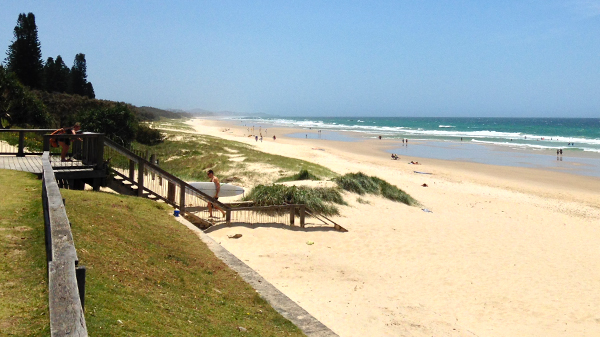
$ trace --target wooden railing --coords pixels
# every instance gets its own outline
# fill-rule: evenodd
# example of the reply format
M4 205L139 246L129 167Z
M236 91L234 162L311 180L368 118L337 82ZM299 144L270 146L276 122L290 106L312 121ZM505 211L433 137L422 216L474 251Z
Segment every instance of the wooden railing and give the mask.
M194 215L203 219L210 219L209 204L218 208L213 210L213 215L217 215L217 221L223 221L227 223L236 222L244 222L249 219L256 219L260 222L272 222L276 219L267 219L268 215L291 225L295 225L295 217L299 216L299 225L304 228L305 222L305 205L252 206L248 207L235 207L221 202L161 168L153 163L112 141L106 138L104 142L105 146L104 155L113 175L137 188L137 196L144 196L150 195L167 203L180 210L181 214L185 214L188 210L193 211ZM223 210L224 214L219 220L220 213L219 209ZM289 214L285 217L281 214ZM249 213L254 213L251 217Z
M52 138L60 138L64 139L67 138L71 140L72 146L72 151L71 155L76 157L84 165L100 169L102 167L104 158L104 143L105 135L98 133L85 133L74 135L63 134L61 135L49 135L47 134L43 136L43 151L51 151L50 140Z
M43 164L42 183L42 195L48 268L50 327L52 336L87 336L87 329L84 315L83 304L85 289L85 269L77 267L78 259L70 227L70 223L66 213L64 204L49 158L49 152L44 152L42 159Z
M42 155L42 135L56 131L53 129L0 129L0 155L15 155L21 157L28 155Z

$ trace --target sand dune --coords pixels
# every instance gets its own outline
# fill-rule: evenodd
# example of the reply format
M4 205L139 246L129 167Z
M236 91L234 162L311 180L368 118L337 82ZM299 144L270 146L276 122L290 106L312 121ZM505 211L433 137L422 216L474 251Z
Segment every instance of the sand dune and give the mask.
M232 227L209 231L210 235L312 314L341 336L600 336L600 179L535 170L416 158L402 158L393 162L383 150L390 142L376 140L351 143L282 137L287 130L269 128L269 136L277 134L277 141L267 138L260 144L248 138L246 128L236 126L230 122L196 119L192 124L203 133L249 143L266 152L297 157L324 165L339 173L362 171L383 178L403 189L422 203L422 207L411 207L373 196L364 197L370 204L357 203L355 194L344 194L350 206L340 208L343 216L333 219L350 231L341 233L318 227L296 230L267 227ZM228 240L226 235L243 233L243 240ZM414 174L415 169L434 173L430 175ZM410 160L417 160L424 165L407 165Z

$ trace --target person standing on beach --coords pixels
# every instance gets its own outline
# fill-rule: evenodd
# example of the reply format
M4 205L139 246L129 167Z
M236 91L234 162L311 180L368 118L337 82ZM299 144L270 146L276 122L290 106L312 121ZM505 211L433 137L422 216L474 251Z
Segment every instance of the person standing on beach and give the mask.
M220 190L220 183L219 179L215 176L213 170L209 170L207 173L208 177L211 180L209 181L215 183L216 192L214 196L214 198L218 200L218 198ZM221 212L224 217L225 213L222 209L215 205L209 202L207 206L209 211L209 216L212 217L213 215L212 216L213 207Z

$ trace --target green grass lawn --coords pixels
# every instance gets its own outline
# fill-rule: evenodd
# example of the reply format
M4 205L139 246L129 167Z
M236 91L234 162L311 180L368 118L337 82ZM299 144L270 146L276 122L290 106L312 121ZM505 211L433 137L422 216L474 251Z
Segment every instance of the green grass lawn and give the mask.
M0 208L0 336L50 336L48 310L47 274L44 240L44 229L41 199L41 182L34 174L8 170L0 170L0 193L1 197Z
M196 235L173 219L171 209L163 204L145 199L95 192L61 190L72 227L74 239L81 265L87 267L85 314L88 330L91 336L236 336L240 334L238 327L245 327L247 336L303 336L302 332L290 322L277 313L253 289L216 257ZM49 336L47 277L41 198L41 181L31 174L0 169L0 192L4 196L0 205L0 336Z
M299 329L272 309L253 289L216 257L196 235L174 220L171 209L163 204L139 198L94 192L61 190L72 226L75 243L80 261L87 269L85 313L89 333L94 336L236 336L240 334L239 326L246 328L245 336L303 336Z

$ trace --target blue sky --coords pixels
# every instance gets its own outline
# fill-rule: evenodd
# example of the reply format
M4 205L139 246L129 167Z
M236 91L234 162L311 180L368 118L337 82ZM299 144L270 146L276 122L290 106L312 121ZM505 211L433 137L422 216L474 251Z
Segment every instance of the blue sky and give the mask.
M0 15L0 48L6 51L13 38L13 30L19 13L35 13L44 59L61 55L69 67L76 53L86 54L89 81L93 83L97 98L121 101L160 108L224 110L298 116L492 116L553 117L600 117L600 0L525 1L158 1L25 1L3 0Z

